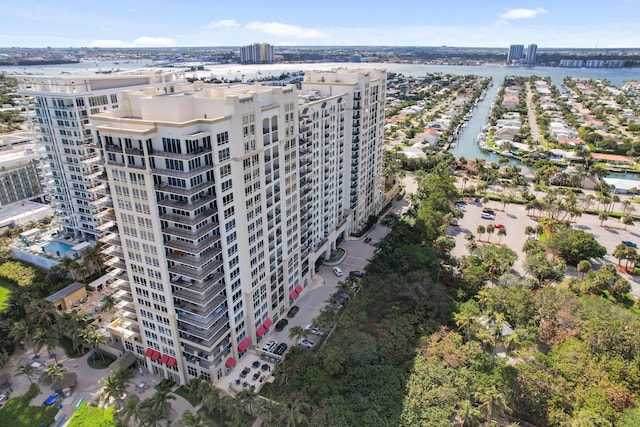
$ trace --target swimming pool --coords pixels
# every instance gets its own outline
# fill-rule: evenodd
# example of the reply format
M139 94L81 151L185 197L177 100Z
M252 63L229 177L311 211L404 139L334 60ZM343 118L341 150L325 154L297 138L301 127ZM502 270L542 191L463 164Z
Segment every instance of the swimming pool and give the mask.
M54 241L55 242L51 242L44 246L45 252L61 256L65 255L71 250L72 246L68 244L63 243Z

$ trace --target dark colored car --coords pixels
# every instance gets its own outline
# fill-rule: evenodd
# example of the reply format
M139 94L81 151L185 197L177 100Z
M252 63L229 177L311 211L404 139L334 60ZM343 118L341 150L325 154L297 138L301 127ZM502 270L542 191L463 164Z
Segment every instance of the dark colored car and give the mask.
M287 317L291 318L295 317L295 316L298 312L299 311L299 307L297 306L292 306L287 313Z
M57 401L58 400L58 396L56 393L55 395L51 395L44 401L44 405L46 406L50 406L54 405Z
M273 352L274 354L279 355L283 355L286 350L287 350L288 346L286 343L280 343L275 349Z
M372 239L371 237L366 237L364 240L365 243L370 243Z
M638 248L638 245L635 243L631 241L622 241L622 245L623 244L629 247L634 248Z
M355 277L362 278L364 275L365 274L361 271L350 271L350 275Z
M281 319L276 323L275 328L276 331L282 331L288 324L288 320L286 319Z

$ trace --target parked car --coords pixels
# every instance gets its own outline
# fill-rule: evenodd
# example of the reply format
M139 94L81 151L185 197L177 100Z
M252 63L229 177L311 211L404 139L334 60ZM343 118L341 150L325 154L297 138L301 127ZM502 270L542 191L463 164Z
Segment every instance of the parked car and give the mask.
M45 400L43 404L46 406L50 406L54 405L57 401L58 400L58 396L56 393L55 395L51 395Z
M456 200L456 205L466 205L468 201L461 199L457 201Z
M498 229L502 229L506 227L502 224L496 223L495 225L494 223L494 228Z
M362 271L350 271L350 276L361 278L365 275L364 274Z
M2 405L7 399L8 401L9 396L6 394L0 394L0 405Z
M275 328L276 331L282 331L288 324L288 320L286 319L281 319L276 323Z
M310 349L311 348L316 344L312 341L305 339L301 339L298 343L301 347Z
M272 339L273 340L269 340L265 345L262 350L266 352L273 352L278 343L276 340Z
M289 346L285 343L281 343L277 345L278 346L274 349L273 353L277 355L283 355L287 349L288 347Z
M484 219L494 220L495 219L495 215L484 212L481 213L481 218Z
M343 276L343 271L337 266L333 268L333 270L336 276L340 277Z
M370 243L372 240L372 238L370 237L366 237L364 240L365 243Z
M626 245L626 246L634 248L638 248L638 245L635 243L631 241L622 241L622 244Z
M330 296L337 299L343 304L344 304L350 299L350 295L347 294L343 292L337 292L333 294Z
M466 208L465 205L456 205L455 208L455 210L462 211L462 212L466 212Z
M305 326L304 329L312 334L320 336L324 336L325 335L324 332L315 327L311 324L309 324Z
M487 208L484 208L482 211L482 213L487 213L493 215L495 215L495 211L491 209Z
M287 317L291 318L295 317L295 316L298 312L299 311L299 307L297 306L292 306L287 313Z

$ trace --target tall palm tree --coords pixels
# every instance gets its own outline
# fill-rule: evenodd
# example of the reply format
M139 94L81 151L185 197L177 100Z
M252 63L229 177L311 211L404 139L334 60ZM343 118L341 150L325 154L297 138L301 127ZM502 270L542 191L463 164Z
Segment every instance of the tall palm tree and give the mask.
M19 365L16 371L18 373L25 376L29 381L31 385L33 382L31 376L34 372L35 368L29 364Z
M67 368L61 365L57 364L48 364L44 373L44 377L45 381L50 382L57 380L61 381L64 377L64 375L68 370Z
M297 325L296 326L292 326L289 330L289 338L290 338L296 342L300 341L300 339L309 337L309 331L308 331L301 326Z
M291 427L295 427L309 424L309 421L305 413L309 409L309 405L306 403L298 401L286 401L281 407L279 418L282 426Z
M108 295L103 298L102 303L103 301L103 306L101 307L101 311L103 311L114 312L117 304L116 298L111 295Z
M197 411L195 414L188 410L183 413L182 417L179 422L179 425L183 427L207 427L205 421L201 415Z
M94 330L90 330L88 334L85 334L84 339L89 347L93 350L93 355L92 357L94 361L99 353L103 362L105 361L103 352L99 351L99 345L108 343L108 339L105 335L98 331Z
M98 401L102 401L108 403L112 398L115 402L117 407L120 408L123 402L123 398L134 375L132 371L128 369L121 369L115 373L100 380L99 384L103 387L102 389L96 397Z
M507 235L507 231L506 228L501 228L499 229L498 230L499 242L497 243L501 243L502 236L503 237Z
M488 241L490 241L491 237L491 236L494 232L495 231L495 227L491 224L490 224L486 226L486 232L488 236L487 242Z
M21 320L14 323L13 324L9 332L9 336L13 341L15 343L19 345L26 345L30 340L32 333L30 327L25 320Z
M479 404L479 408L482 414L490 421L503 416L508 409L504 395L499 392L495 387L491 387L491 388L480 390L475 393L475 397Z
M479 410L472 405L470 401L465 401L460 403L456 411L456 418L459 424L463 427L475 427L480 425L482 420L482 416Z
M276 419L276 415L278 410L279 404L268 399L264 398L260 398L257 403L256 414L263 422L262 426L265 427L272 426Z
M161 381L156 387L155 394L151 397L150 402L154 411L162 414L168 416L171 406L170 401L176 399L175 395L171 394L172 383L168 381Z
M140 400L138 396L134 394L127 398L122 408L117 413L117 418L122 421L125 426L128 426L130 421L134 421L135 425L139 425L144 415L144 407L140 405Z
M31 339L31 345L34 351L34 355L38 355L41 349L45 346L49 336L49 331L41 328L36 331Z
M481 236L486 233L486 229L484 225L478 225L477 230L476 230L478 235ZM481 240L481 237L480 238Z
M54 322L53 313L53 309L52 305L47 302L43 300L38 300L30 303L27 307L27 320L33 325L47 329L47 328L51 328Z

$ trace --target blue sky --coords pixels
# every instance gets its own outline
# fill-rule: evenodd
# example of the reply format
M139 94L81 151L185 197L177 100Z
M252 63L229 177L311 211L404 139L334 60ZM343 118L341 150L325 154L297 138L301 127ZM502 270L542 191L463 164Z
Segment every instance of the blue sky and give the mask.
M537 43L540 48L587 48L640 47L640 0L453 0L449 1L417 0L297 0L254 1L210 0L157 1L139 0L3 0L0 10L0 47L157 47L180 46L237 46L257 42L267 42L276 45L357 45L503 47L513 44Z

